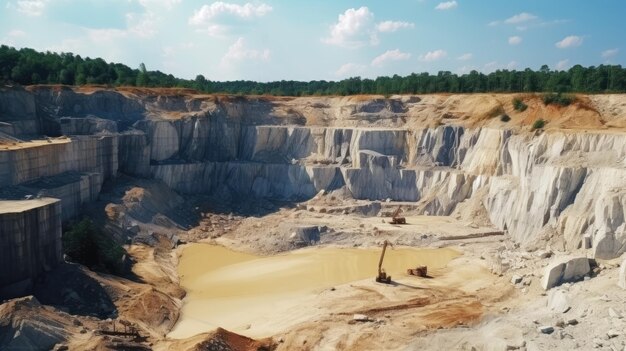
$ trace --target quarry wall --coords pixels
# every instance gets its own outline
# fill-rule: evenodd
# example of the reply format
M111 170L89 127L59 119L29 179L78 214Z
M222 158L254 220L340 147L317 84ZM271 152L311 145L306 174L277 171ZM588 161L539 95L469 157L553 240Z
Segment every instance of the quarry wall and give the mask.
M30 288L35 280L44 272L53 269L62 259L61 227L62 219L62 206L59 200L51 198L41 198L34 200L27 200L17 203L13 201L0 201L0 262L0 298L8 298L21 295Z
M375 99L355 103L344 99L331 100L322 98L297 103L287 101L289 109L277 111L278 102L238 99L228 102L177 97L161 98L129 98L110 92L87 96L75 93L35 92L18 106L10 109L10 121L20 114L47 124L57 121L60 130L93 135L73 137L66 143L55 142L21 150L0 150L0 188L43 189L42 180L62 199L65 219L73 216L82 203L95 199L103 181L120 172L132 176L158 179L182 194L226 192L235 197L254 196L296 201L309 199L320 191L343 190L356 199L406 201L417 202L419 211L433 215L451 215L460 203L471 199L479 202L494 225L507 231L518 242L529 245L546 235L562 237L568 250L589 249L597 258L617 257L626 250L625 218L626 195L625 133L565 131L534 132L456 124L433 126L397 125L412 112L412 117L429 116L433 111L411 112L422 99L399 98L393 105ZM448 97L441 111L457 111L462 108L463 97ZM58 113L42 116L40 106L57 106Z

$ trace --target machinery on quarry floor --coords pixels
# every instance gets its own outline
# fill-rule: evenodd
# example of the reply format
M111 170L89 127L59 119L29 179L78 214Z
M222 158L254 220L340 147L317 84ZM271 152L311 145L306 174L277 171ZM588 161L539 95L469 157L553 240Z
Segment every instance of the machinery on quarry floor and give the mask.
M376 278L376 282L388 284L392 283L391 282L391 276L386 273L382 266L386 250L388 245L392 247L394 246L388 241L386 239L383 244L383 248L381 254L378 266L378 274Z
M407 274L410 275L421 277L428 277L427 272L427 266L417 266L415 269L411 268L407 269Z
M406 218L404 217L400 217L399 214L401 210L401 206L398 206L398 207L394 212L392 215L390 224L406 224Z

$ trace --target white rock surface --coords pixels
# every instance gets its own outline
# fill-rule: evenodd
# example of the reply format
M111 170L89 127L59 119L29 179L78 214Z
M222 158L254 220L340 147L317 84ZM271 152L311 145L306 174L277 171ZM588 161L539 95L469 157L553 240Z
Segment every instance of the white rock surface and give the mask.
M559 257L555 259L545 268L543 277L541 281L541 285L544 290L547 290L566 282L570 282L578 280L582 280L583 277L590 272L589 260L585 257Z
M570 310L571 307L566 294L563 290L558 290L554 289L549 292L547 306L552 310L559 313L565 313Z
M623 260L622 263L619 268L619 275L617 279L617 285L621 288L626 290L626 259Z
M81 94L68 90L58 94L39 94L7 90L0 95L2 119L10 130L30 130L31 134L42 128L37 115L42 103L56 114L50 118L70 117L71 130L91 132L103 129L83 118L91 113L113 129L112 120L134 125L139 132L120 136L119 151L116 137L66 146L52 145L28 151L20 150L0 154L0 186L12 185L69 171L101 173L104 180L114 176L118 167L124 173L142 177L157 176L181 192L214 191L222 186L238 193L289 199L306 199L322 189L332 190L345 186L354 198L419 202L419 210L434 215L451 214L460 202L479 195L491 222L521 244L534 245L547 233L555 239L563 239L566 250L588 248L595 258L612 260L626 251L626 136L622 133L558 131L538 135L494 128L467 128L449 125L432 128L393 128L415 107L423 108L424 103L441 104L435 97L404 97L358 101L351 98L310 98L297 107L295 100L277 110L273 102L252 98L214 101L162 96L142 101L114 92ZM195 178L177 173L189 169ZM462 96L448 98L462 104ZM276 181L271 179L277 172L281 174Z

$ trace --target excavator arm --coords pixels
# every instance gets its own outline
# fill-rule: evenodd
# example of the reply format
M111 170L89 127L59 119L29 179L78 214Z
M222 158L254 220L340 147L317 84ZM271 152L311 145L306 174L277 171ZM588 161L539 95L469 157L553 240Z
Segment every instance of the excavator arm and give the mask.
M385 240L383 244L383 247L379 261L378 268L378 274L376 280L378 282L387 283L387 284L391 283L391 276L387 275L382 266L387 247L388 245L392 247L394 246L387 240Z
M397 206L399 207L394 211L392 215L392 219L393 219L397 218L400 212L401 208L401 206Z
M382 271L382 265L386 251L387 245L390 243L386 240L384 241L382 252L379 260L378 269L378 274L380 275Z
M390 224L406 224L406 218L404 217L399 217L399 214L401 210L401 206L398 206L398 207L394 212L392 215Z

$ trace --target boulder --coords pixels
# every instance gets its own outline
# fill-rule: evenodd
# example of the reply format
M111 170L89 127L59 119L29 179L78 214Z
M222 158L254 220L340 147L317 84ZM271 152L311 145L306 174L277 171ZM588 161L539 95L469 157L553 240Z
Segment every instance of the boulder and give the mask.
M294 228L294 236L293 234L294 239L307 243L316 242L320 241L320 227L316 226L301 226Z
M545 268L544 275L541 281L543 289L546 290L566 282L572 282L583 279L591 270L589 263L589 259L585 257L562 257L556 259Z
M608 311L608 313L611 318L615 318L620 319L622 318L621 314L612 308L609 308Z
M522 276L518 275L513 275L511 279L511 283L513 284L517 284L522 282L523 278Z
M617 337L621 335L621 332L613 329L612 329L607 332L607 336L610 338L612 338Z
M370 321L370 319L367 315L361 314L354 314L353 316L353 320L359 322L366 322Z
M538 331L544 334L552 334L550 333L554 332L554 327L550 326L540 326L539 328L538 326Z
M552 310L559 313L565 313L571 309L567 296L565 292L561 290L552 290L549 294L548 299L547 306Z

